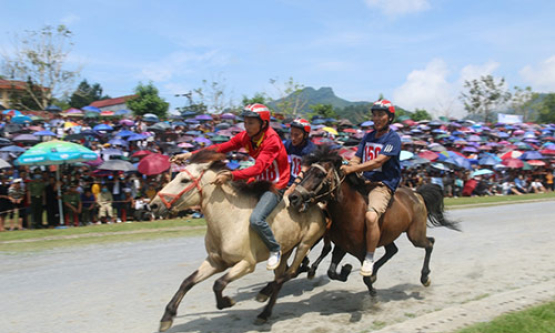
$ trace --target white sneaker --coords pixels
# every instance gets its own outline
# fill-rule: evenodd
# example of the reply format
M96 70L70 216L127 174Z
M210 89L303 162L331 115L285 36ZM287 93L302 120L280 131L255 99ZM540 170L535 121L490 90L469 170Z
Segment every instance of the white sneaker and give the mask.
M276 251L278 252L270 252L270 254L269 258L267 262L267 270L274 270L280 265L281 257L281 251Z
M365 259L361 268L360 274L363 276L371 276L373 273L373 266L374 262Z
M123 221L119 218L117 218L116 223L120 223Z

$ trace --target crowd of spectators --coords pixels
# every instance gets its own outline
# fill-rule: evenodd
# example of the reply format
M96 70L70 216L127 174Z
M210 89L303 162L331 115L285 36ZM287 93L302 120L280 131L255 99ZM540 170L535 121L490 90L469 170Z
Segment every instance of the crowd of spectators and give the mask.
M136 163L147 154L156 153L171 155L204 147L226 140L244 129L240 119L232 114L216 115L199 115L162 121L152 115L140 117L84 117L80 115L51 114L51 119L29 119L23 122L16 122L18 116L4 111L0 123L0 158L9 164L0 170L0 231L28 228L52 228L62 226L81 226L93 224L151 220L155 218L148 208L148 202L170 181L175 168L151 176L134 171L109 171L98 168L103 161L121 159ZM403 145L402 161L404 185L415 188L424 183L436 183L442 187L446 197L482 195L521 195L527 193L540 193L554 190L554 173L551 158L555 157L554 126L533 124L487 124L491 127L466 121L420 122L405 120L391 125L401 134ZM79 163L56 166L19 166L16 159L27 149L40 142L56 139L76 142L97 153L100 159L91 163ZM312 119L313 129L311 139L317 144L335 145L346 159L352 157L363 134L372 128L369 122L353 125L348 120ZM522 158L523 166L505 165L505 154L512 153L511 159L522 157L528 151L538 152L533 163ZM288 124L292 119L273 120L272 126L284 139L288 137ZM61 199L64 215L60 220L58 199ZM55 180L55 167L60 168L60 181ZM239 158L240 162L230 167L239 167L249 161ZM495 160L482 163L482 159L490 156Z

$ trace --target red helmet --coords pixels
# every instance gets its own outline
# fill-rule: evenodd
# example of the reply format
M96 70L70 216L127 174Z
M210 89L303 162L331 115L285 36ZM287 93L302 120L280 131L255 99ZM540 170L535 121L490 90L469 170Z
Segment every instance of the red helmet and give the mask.
M295 119L291 124L291 128L298 128L302 130L307 134L309 134L311 130L311 125L307 120L303 119Z
M391 119L390 118L390 123L392 123L395 117L395 109L393 105L390 101L386 100L379 100L373 104L371 108L371 112L377 110L379 110L387 112Z
M245 106L242 113L242 117L251 117L260 119L263 121L267 121L269 124L271 116L270 111L268 107L262 104L258 103L253 103L255 104L250 104Z

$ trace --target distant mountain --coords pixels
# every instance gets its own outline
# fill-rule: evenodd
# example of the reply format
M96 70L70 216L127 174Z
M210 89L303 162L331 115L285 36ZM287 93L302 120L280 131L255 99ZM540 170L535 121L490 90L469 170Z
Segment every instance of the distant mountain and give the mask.
M351 102L336 96L331 87L323 87L317 90L311 87L306 87L296 96L293 94L278 100L269 103L269 106L279 112L279 108L275 107L281 103L281 102L298 98L304 103L306 101L305 105L299 112L303 114L311 112L310 105L324 104L322 105L331 104L336 109L342 109L349 106L370 104L367 102Z

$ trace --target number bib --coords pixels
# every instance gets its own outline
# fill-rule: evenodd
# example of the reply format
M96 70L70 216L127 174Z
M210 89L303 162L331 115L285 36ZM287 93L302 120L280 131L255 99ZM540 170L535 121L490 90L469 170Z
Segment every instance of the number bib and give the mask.
M264 180L269 181L273 183L278 183L280 179L279 169L278 166L277 161L274 160L272 164L270 164L266 170L261 174L255 177L256 180Z
M374 160L380 153L383 147L383 144L377 143L367 142L364 148L363 161L362 160L363 163L369 161ZM382 167L374 169L372 171L382 172Z
M290 154L291 172L291 177L293 178L297 178L301 170L302 163L302 159L300 156L292 154L291 156Z

